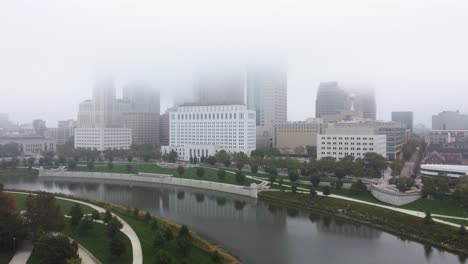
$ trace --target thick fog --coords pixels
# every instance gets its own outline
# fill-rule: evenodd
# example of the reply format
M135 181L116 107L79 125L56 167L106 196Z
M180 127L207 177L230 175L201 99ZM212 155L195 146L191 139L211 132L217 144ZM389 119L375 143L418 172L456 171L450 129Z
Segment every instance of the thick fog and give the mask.
M0 112L7 112L14 122L30 122L35 118L46 119L49 126L55 126L57 120L76 118L79 102L90 97L94 79L103 73L114 76L118 89L135 80L148 81L161 92L162 110L170 106L174 95L189 94L192 84L192 73L198 65L213 62L236 63L259 59L263 61L285 61L288 73L288 120L301 120L314 116L316 91L319 83L325 81L336 81L344 83L367 83L376 86L378 119L389 120L391 111L406 110L414 111L416 122L430 125L431 115L443 110L458 110L468 113L468 2L451 0L341 0L248 0L226 1L215 0L159 1L76 0L67 1L55 0L2 0L0 4Z

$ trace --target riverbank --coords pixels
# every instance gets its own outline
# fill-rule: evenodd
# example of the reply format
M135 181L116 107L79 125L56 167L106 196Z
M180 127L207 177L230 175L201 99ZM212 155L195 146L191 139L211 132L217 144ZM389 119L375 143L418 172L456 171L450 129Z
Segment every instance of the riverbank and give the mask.
M161 184L172 185L195 188L229 193L256 198L257 198L257 187L254 185L249 187L208 181L187 179L171 177L170 175L145 173L133 174L114 173L94 172L73 171L55 170L39 170L39 178L54 178L58 179L62 178L69 179L94 179L110 180L134 182L152 183Z
M443 224L437 223L426 224L424 219L417 217L373 206L322 196L317 196L313 197L308 194L295 194L287 192L273 192L263 192L259 194L259 199L270 202L274 204L318 213L331 215L356 222L372 226L387 232L439 248L461 255L468 256L468 234L460 234L458 229Z
M134 230L140 240L143 253L143 259L144 263L155 263L155 259L157 250L153 245L154 236L157 231L170 230L176 238L182 225L180 225L167 219L155 216L151 216L150 221L144 221L145 212L140 211L136 216L133 209L120 205L114 204L57 193L53 193L55 197L60 198L70 199L95 205L109 210L124 220ZM188 263L217 263L213 259L214 252L218 253L221 261L219 263L224 263L235 264L240 263L240 260L221 247L209 241L192 231L190 231L192 248L189 256ZM174 258L187 258L179 255L176 240L165 244L163 249L169 253ZM157 221L159 227L155 229L151 226L152 220ZM26 191L10 190L14 192L22 192L35 193L37 192Z

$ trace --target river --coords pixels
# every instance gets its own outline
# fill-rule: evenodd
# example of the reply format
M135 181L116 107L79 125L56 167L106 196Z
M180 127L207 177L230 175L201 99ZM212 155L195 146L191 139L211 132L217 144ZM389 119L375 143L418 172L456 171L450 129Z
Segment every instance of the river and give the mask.
M243 263L265 263L272 264L295 263L330 263L385 264L408 263L414 264L423 263L464 263L464 260L457 256L416 242L406 240L371 227L341 220L326 216L272 206L267 202L216 192L171 186L109 181L84 182L78 179L34 179L18 177L2 179L5 188L23 190L38 190L75 195L81 197L121 204L149 212L186 225L201 235L222 246L240 258Z

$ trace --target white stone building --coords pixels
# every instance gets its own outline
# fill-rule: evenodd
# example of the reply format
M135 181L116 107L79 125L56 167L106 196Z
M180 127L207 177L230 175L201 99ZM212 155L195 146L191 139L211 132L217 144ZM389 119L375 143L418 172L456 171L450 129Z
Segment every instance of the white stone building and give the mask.
M50 139L39 136L10 135L12 136L8 136L0 137L0 145L6 145L4 144L14 143L18 144L19 152L23 155L40 155L44 152L49 151L56 151L56 145L55 140Z
M380 135L372 129L354 129L348 133L335 133L336 131L328 131L324 134L317 135L317 159L319 160L325 157L332 157L339 160L347 156L352 156L355 158L364 158L365 154L372 152L379 154L386 158L387 153L386 144L387 146L386 135Z
M132 130L129 128L75 128L75 148L80 148L95 149L99 151L103 151L106 149L129 149L132 143Z
M230 153L237 153L242 152L248 155L256 148L256 116L255 111L247 110L246 105L193 105L187 104L177 107L169 112L170 123L169 146L162 146L162 152L167 153L174 150L178 153L178 159L183 160L190 160L190 157L207 157L216 154L217 151L224 150Z

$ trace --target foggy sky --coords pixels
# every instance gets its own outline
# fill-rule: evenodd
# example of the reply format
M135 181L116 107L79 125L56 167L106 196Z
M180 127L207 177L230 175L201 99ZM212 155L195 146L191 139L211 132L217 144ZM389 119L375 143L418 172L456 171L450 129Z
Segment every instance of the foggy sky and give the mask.
M288 70L288 120L301 120L314 116L316 92L319 82L326 81L372 83L376 86L378 119L389 120L391 110L414 110L416 122L430 125L430 116L444 110L458 110L468 114L468 2L451 0L341 0L239 0L235 1L205 0L169 1L63 0L0 0L0 112L8 112L12 120L25 123L37 118L46 119L49 127L55 127L57 120L76 118L79 101L90 98L94 79L101 74L113 74L118 88L134 80L149 80L161 93L163 110L171 104L173 95L187 93L191 86L191 74L195 66L208 61L224 59L246 60L259 56L285 58Z

